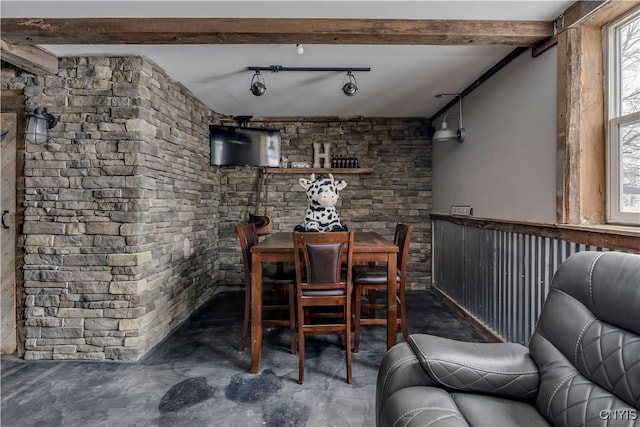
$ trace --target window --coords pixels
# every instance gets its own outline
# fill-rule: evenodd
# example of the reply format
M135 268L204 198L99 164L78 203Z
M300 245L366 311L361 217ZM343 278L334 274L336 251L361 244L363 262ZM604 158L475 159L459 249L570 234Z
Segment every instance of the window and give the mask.
M640 11L636 10L633 14L612 24L608 31L608 129L607 144L608 148L607 173L607 198L608 222L614 223L640 225Z

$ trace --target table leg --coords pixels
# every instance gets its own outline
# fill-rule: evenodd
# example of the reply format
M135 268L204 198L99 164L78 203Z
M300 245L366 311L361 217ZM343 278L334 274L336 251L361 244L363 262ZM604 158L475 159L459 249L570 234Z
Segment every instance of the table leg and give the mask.
M256 253L252 255L252 268L251 291L251 362L250 373L258 373L261 353L262 335L262 258L260 253Z
M387 265L388 288L387 301L387 348L389 349L395 345L397 341L397 303L396 299L397 289L397 253L389 253Z

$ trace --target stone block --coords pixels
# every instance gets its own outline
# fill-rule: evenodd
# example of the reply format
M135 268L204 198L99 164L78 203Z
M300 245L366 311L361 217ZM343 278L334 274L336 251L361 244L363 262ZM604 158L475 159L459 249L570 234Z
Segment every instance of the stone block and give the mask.
M107 265L106 260L106 256L103 254L88 254L86 255L80 254L76 255L64 255L64 266L102 266Z
M146 279L135 281L115 281L110 283L109 293L114 294L131 295L135 295L140 293L146 290L147 284Z
M108 337L110 336L100 337L95 336L86 338L87 344L97 346L103 347L112 346L122 346L124 343L124 339L117 337Z
M46 234L51 235L64 234L65 230L65 223L50 222L36 221L27 220L24 224L23 229L24 234L33 234L44 235Z
M91 74L91 76L97 79L102 79L107 80L111 79L112 75L112 71L110 67L107 65L95 65Z
M41 327L34 327L28 326L24 328L24 334L25 338L33 339L37 339L41 337L41 332L43 328Z
M141 117L145 115L140 107L133 106L129 107L112 107L112 119L128 119Z
M103 295L108 293L109 285L109 281L95 282L87 281L70 282L68 286L70 293L75 294L83 294L84 300L88 299L89 296L86 294L99 294Z
M25 238L25 246L30 246L49 247L53 246L54 240L54 236L50 235L26 235Z
M130 254L107 254L107 264L111 266L135 266L142 265L147 262L152 260L152 255L150 251L145 252Z
M121 236L142 236L150 234L155 232L155 224L139 223L129 223L125 224L121 224L119 232Z
M126 241L125 237L121 236L115 236L95 235L93 242L93 246L106 249L115 248L124 248L126 245Z
M25 321L25 326L40 327L48 328L53 327L62 327L63 323L62 319L54 317L36 317L34 318L27 318Z
M113 360L134 361L138 360L141 355L141 347L107 347L104 352L107 359Z
M72 272L68 271L56 270L25 270L24 275L25 281L46 282L64 282L70 280L72 277Z
M86 319L85 322L85 326L84 326L86 330L117 330L119 329L118 325L121 320L108 318L94 318L92 319Z
M34 295L34 305L42 307L55 307L59 306L60 301L60 297L57 295Z
M76 328L54 327L49 327L47 328L41 328L41 338L81 338L83 335L83 328Z
M62 326L72 328L84 328L85 323L85 319L83 318L65 318L60 320L64 321L62 322Z
M102 198L118 198L122 197L122 190L118 189L106 189L102 190L93 190L92 194L93 198L99 199Z
M58 266L62 266L62 259L63 259L62 255L50 255L32 254L28 254L24 256L24 263L28 265L39 265Z
M127 347L139 347L143 345L144 344L144 340L140 337L126 337L124 340L124 346Z
M87 223L85 227L85 233L95 235L112 235L116 236L120 234L120 230L121 224L114 222L105 222L95 222Z
M157 129L154 125L145 120L141 119L130 119L125 122L127 132L138 132L149 135L155 137Z
M24 358L26 360L45 360L52 359L53 350L46 351L44 351L38 350L40 351L27 350L29 351L25 351Z
M88 95L90 96L72 96L68 97L68 103L70 107L102 107L111 105L111 96Z
M113 221L126 223L130 223L147 222L148 220L148 212L132 212L114 211L110 212L110 217Z
M151 177L136 175L138 176L129 176L125 177L125 186L128 188L139 188L149 190L156 190L156 179Z
M119 188L124 187L125 182L125 178L120 176L101 176L97 177L82 177L82 187L86 189L101 188Z
M26 280L24 283L24 287L26 290L31 289L53 289L57 288L62 289L66 289L67 285L64 281L58 282L52 281L44 282L40 280ZM25 271L25 276L27 274Z
M104 317L108 317L112 318L123 319L127 318L130 319L137 318L143 315L145 311L145 307L137 307L133 308L129 308L109 309L103 309Z
M125 319L120 319L119 321L118 330L123 331L136 331L140 329L140 326L144 317L143 318Z
M78 346L74 345L58 345L54 347L53 352L55 354L62 354L62 353L66 354L75 353Z
M78 235L85 234L86 227L86 223L70 223L65 225L65 234L68 235Z
M63 177L26 177L25 180L25 188L69 188L69 178Z
M68 277L67 282L108 282L112 280L112 276L109 271L97 270L76 270L72 271L66 272Z
M59 308L57 314L57 316L61 318L67 317L84 318L100 318L104 317L103 309L92 309L70 308ZM107 317L113 317L112 315Z
M112 176L130 176L136 173L136 166L124 166L118 165L116 166L103 166L102 169L106 174Z

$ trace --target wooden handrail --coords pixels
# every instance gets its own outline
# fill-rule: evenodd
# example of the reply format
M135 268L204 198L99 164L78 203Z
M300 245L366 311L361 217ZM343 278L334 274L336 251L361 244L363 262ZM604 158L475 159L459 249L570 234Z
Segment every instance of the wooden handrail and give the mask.
M640 253L640 228L634 227L622 227L605 225L601 226L593 226L554 224L549 224L506 220L455 216L444 214L430 213L431 219L440 220L460 225L476 228L510 232L557 239L575 243L595 246L632 253Z

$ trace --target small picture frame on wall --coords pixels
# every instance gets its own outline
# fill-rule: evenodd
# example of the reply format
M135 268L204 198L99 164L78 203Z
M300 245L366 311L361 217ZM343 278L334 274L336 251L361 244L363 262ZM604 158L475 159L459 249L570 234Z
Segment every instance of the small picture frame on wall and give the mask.
M473 214L473 210L471 206L453 206L453 204L450 208L450 213L451 215L462 216L470 216Z

